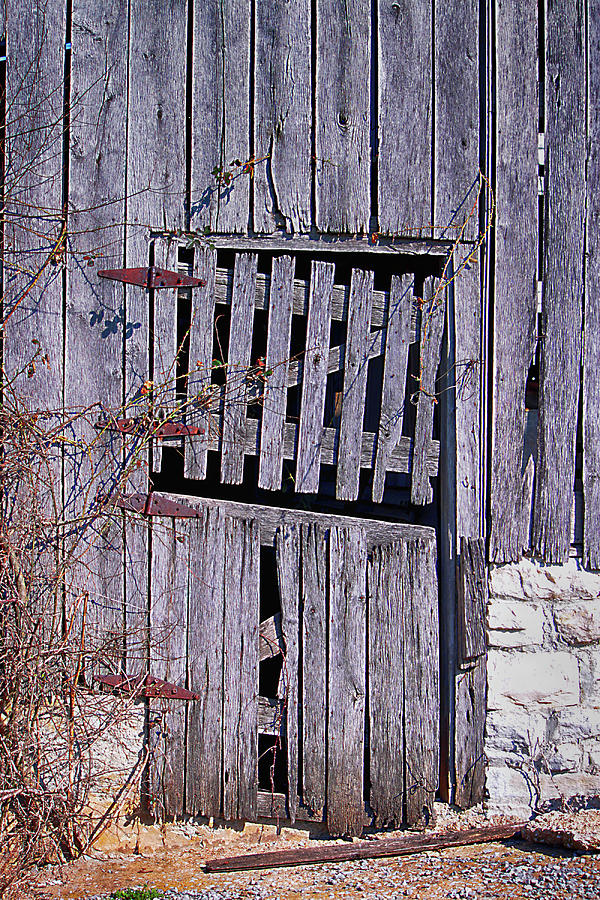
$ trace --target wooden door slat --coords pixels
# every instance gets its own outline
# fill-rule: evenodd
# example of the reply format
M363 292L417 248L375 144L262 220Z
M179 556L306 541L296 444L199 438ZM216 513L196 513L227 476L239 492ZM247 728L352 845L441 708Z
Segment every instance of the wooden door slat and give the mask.
M407 275L402 277L392 276L385 343L385 356L382 391L381 408L373 483L373 502L378 503L382 501L385 483L385 478L391 456L401 437L404 408L409 344L413 303L412 289L414 281L412 276Z
M480 656L486 652L487 642L486 622L487 610L487 572L485 562L485 549L483 539L461 537L460 546L459 580L457 595L458 601L457 605L459 654L459 663L464 663Z
M363 423L369 358L368 353L372 302L373 272L354 269L352 273L348 319L342 405L337 466L336 495L338 499L349 500L357 500L359 487L361 442Z
M306 343L306 350L302 364L302 381L301 404L295 482L295 490L306 493L318 492L321 458L321 448L323 433L323 420L327 379L331 361L331 350L328 354L330 336L331 302L335 266L330 263L314 261L312 265Z
M227 368L222 424L221 445L221 481L227 483L241 483L243 479L244 453L244 442L243 438L246 420L247 388L247 374L251 359L252 338L254 315L254 297L257 262L257 254L237 254L235 262Z
M160 419L168 420L173 418L177 397L176 374L176 364L178 347L177 336L177 291L155 290L153 294L154 309L153 346L153 413ZM176 271L178 266L178 241L166 238L159 238L154 241L154 264L159 268ZM162 465L162 441L155 438L152 442L152 470L159 473Z
M442 339L445 322L445 293L436 295L437 279L427 277L424 287L425 301L422 310L420 346L420 379L416 396L417 407L412 466L411 493L411 502L420 506L432 502L433 492L426 466L425 453L433 432L434 409L437 402L436 389L436 376L440 361Z
M283 439L286 415L288 375L292 319L293 285L295 262L293 257L283 256L273 258L269 305L266 355L258 481L259 487L278 491L281 487L283 459Z

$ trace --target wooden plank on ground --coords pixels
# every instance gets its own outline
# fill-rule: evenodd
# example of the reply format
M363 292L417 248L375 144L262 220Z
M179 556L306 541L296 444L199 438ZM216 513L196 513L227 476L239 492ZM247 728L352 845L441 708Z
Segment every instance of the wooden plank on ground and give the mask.
M315 524L302 524L301 529L302 553L302 770L302 803L317 816L322 816L326 797L326 750L327 682L327 551L325 531Z
M331 528L329 540L329 657L328 682L327 783L327 828L331 835L357 835L362 833L364 809L363 800L364 737L366 647L366 539L363 529L345 528Z
M431 235L432 189L432 88L433 70L432 47L432 0L412 0L410 7L384 2L378 2L378 67L379 81L378 114L379 118L378 179L378 198L379 228L382 233L426 237Z
M377 827L400 827L403 820L404 788L404 655L403 637L404 591L407 563L405 542L399 542L385 547L378 547L373 550L368 563L368 607L369 665L368 682L369 698L370 780L371 786L369 802L374 814Z
M281 486L283 459L283 439L286 416L288 376L292 319L293 285L295 262L294 257L282 256L273 258L269 306L264 390L262 414L258 485L264 489L279 490Z
M517 561L528 544L530 511L523 503L523 447L525 427L525 388L528 371L535 349L537 294L538 219L538 120L537 27L538 5L536 0L529 0L516 11L512 3L502 0L497 7L497 33L503 37L496 42L497 178L496 196L497 200L494 321L494 359L492 432L490 562Z
M563 563L568 557L571 540L571 514L575 476L575 461L582 346L582 310L585 218L586 106L585 3L581 0L576 0L570 5L548 4L546 20L546 78L545 83L546 129L544 280L542 303L542 345L539 398L538 443L533 528L534 551L548 563Z
M361 444L369 358L368 351L372 302L373 272L353 269L351 283L347 332L342 404L337 465L336 488L336 498L346 500L357 500L359 487Z
M225 589L223 705L223 815L227 820L255 819L257 811L258 749L257 740L258 718L258 635L259 609L259 527L255 521L246 521L227 517L225 528Z
M225 519L219 507L204 508L203 515L190 529L189 615L187 648L189 689L200 695L200 699L190 704L188 714L186 792L186 814L194 816L220 816L222 783L223 673L225 541Z
M454 803L462 809L470 808L484 800L486 763L485 750L485 733L487 686L487 653L475 660L470 668L459 674L455 694L455 786Z
M593 569L600 569L600 423L597 411L600 407L600 373L597 360L600 354L600 304L597 299L600 295L600 52L600 10L596 4L589 7L588 36L588 120L589 148L587 166L587 196L585 314L583 389L583 463L584 515L583 554L585 564Z
M258 254L237 254L235 264L225 392L223 411L221 442L221 481L227 483L241 483L243 479L244 453L244 440L247 398L247 374L251 359L252 337L254 314L254 295Z
M310 292L305 353L302 362L302 392L295 480L295 490L304 493L317 493L319 484L324 407L328 368L331 312L331 299L333 287L334 267L332 263L313 261L311 268Z
M424 302L421 315L420 358L420 370L415 400L417 406L412 466L411 493L411 503L424 505L432 502L433 494L426 465L426 453L433 431L434 410L438 401L436 382L437 371L440 362L442 339L445 323L445 295L442 291L436 294L438 280L434 278L426 278L424 286Z
M406 790L406 816L408 825L430 821L433 814L433 804L439 781L439 649L438 592L436 566L436 546L433 540L425 541L419 539L407 542L407 556L408 564L404 581L404 691Z
M333 0L318 0L316 7L316 97L315 120L316 172L316 226L322 232L359 232L368 230L370 213L370 83L371 5L367 0L358 0L348 5L341 5Z
M153 390L153 412L157 418L166 420L173 419L177 397L176 366L178 348L177 333L177 309L178 303L177 290L154 290L152 294L153 304ZM178 241L167 238L156 238L154 242L154 263L157 268L178 271ZM152 471L160 472L162 464L162 441L155 438L152 442Z
M400 276L392 276L385 342L385 356L379 428L377 439L377 448L373 481L373 502L382 503L386 474L392 453L399 441L402 433L408 358L413 304L413 275Z
M485 562L485 548L483 539L461 537L457 599L457 617L458 659L459 663L466 663L485 654L487 645L486 623L488 594L487 573Z
M280 683L280 697L283 702L286 718L289 816L293 824L296 818L298 791L298 746L299 700L298 691L299 641L300 547L300 525L290 524L281 526L276 535L276 554L278 583L281 606L281 622L285 648L282 676Z
M312 129L311 84L311 42L308 24L311 20L311 5L309 0L296 0L283 4L275 0L269 0L256 6L255 55L254 147L257 159L268 158L256 166L253 182L254 190L254 229L258 232L274 232L284 224L287 232L298 234L309 232L311 227L312 161L311 139Z
M208 227L211 231L232 232L245 231L248 227L250 182L249 173L231 162L238 160L244 165L250 157L250 58L252 14L250 0L204 0L193 5L193 41L191 157L191 228L200 231ZM228 172L234 177L227 185L222 179ZM179 54L185 62L184 43Z

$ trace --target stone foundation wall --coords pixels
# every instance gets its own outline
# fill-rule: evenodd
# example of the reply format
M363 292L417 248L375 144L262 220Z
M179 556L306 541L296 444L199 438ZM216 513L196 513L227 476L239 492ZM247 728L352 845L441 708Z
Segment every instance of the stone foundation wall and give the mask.
M488 708L485 749L488 762L486 785L488 812L506 812L527 817L534 810L560 807L565 802L600 800L600 575L586 572L574 558L563 566L548 566L526 559L517 564L494 567L490 574L490 595L488 607Z

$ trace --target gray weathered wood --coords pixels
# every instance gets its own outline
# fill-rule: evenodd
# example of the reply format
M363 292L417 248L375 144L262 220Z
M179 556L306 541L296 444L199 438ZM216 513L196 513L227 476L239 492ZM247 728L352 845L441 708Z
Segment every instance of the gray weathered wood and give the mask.
M586 106L585 4L581 0L566 6L555 1L548 4L546 23L546 131L544 289L542 301L542 327L543 339L540 377L538 439L533 530L533 548L548 563L562 563L568 557L571 533L571 512L575 473L575 453L580 383L584 238L585 218Z
M411 256L433 255L438 256L447 256L453 245L452 240L412 240L401 237L380 235L375 244L370 237L351 234L330 234L317 232L310 235L296 236L279 234L275 237L266 236L261 238L261 247L269 251L282 251L286 252L299 251L344 253L365 252L376 255L385 254L401 254ZM213 235L210 240L216 246L230 249L252 251L255 247L255 239L244 236L231 235Z
M150 612L150 674L182 687L186 687L188 581L190 520L170 520L167 524L153 523ZM150 794L160 816L179 816L185 811L184 800L185 778L185 733L186 713L184 701L156 700L151 702L151 729Z
M588 39L588 91L589 95L588 118L589 144L587 166L587 198L585 312L583 391L583 452L584 518L583 551L585 564L594 569L600 569L600 424L597 411L600 407L600 374L597 362L600 352L600 244L600 108L600 10L596 4L589 6Z
M522 478L525 462L522 457L525 422L525 384L535 347L538 228L538 144L537 1L530 0L519 7L518 15L512 3L502 0L497 7L497 33L503 37L496 42L497 178L497 203L494 322L494 364L492 434L490 560L496 562L518 561L528 540L530 510L523 508Z
M391 456L401 437L403 419L407 370L413 303L412 288L414 280L411 275L401 277L392 276L385 343L385 355L379 428L377 439L377 449L373 481L373 502L380 503L383 497L386 473Z
M257 159L268 158L256 166L254 178L254 227L257 232L273 232L285 222L286 231L296 233L308 232L311 226L312 160L311 138L312 128L311 89L311 44L306 30L311 18L310 0L296 0L283 4L274 0L257 4L255 32L255 89L254 112L255 132L254 143Z
M175 410L177 388L176 381L176 366L178 349L177 334L177 290L154 290L153 295L154 316L153 321L153 411L157 418L167 420L172 419ZM176 240L156 239L154 243L154 263L157 268L176 271L178 263L178 244ZM162 441L154 439L152 443L152 470L159 473L162 465Z
M261 662L283 653L285 647L281 625L281 613L275 615L259 623L259 661Z
M326 796L326 736L325 732L327 697L327 613L326 609L327 593L327 549L325 532L316 524L302 524L301 529L302 553L302 796L303 804L317 816L322 817Z
M461 537L458 586L457 595L457 626L459 663L464 663L481 656L486 652L487 643L486 628L487 602L488 596L487 573L485 562L485 548L483 539Z
M479 65L480 10L478 0L436 0L434 5L435 27L434 53L435 57L434 106L435 112L434 171L435 194L434 203L434 236L473 240L477 238L479 228L477 200L478 175L480 164L480 83ZM475 205L474 212L466 227L461 229ZM505 40L503 31L498 30L499 43Z
M436 297L438 281L432 277L425 280L424 290L425 300L421 314L420 370L415 399L417 407L412 466L411 493L411 502L420 506L432 502L433 492L429 479L426 460L427 449L433 430L434 411L437 400L436 376L440 361L442 339L445 323L445 292L438 292Z
M281 622L285 648L280 693L286 713L288 782L288 802L290 819L294 823L297 809L298 777L298 735L299 707L298 684L299 648L300 541L300 525L290 524L279 528L276 537L276 554L278 582L281 605Z
M366 643L366 542L364 530L349 528L331 528L329 539L329 655L328 688L327 797L327 827L331 835L356 835L363 831L363 788Z
M373 272L354 269L352 273L348 318L343 393L336 481L336 497L345 500L354 500L358 498L360 467L362 423L363 423L368 367L368 343L372 304Z
M206 283L191 290L192 305L189 343L189 375L187 389L187 397L189 405L187 417L188 423L204 429L204 434L188 438L184 441L184 477L189 478L202 479L206 478L207 452L210 433L215 427L212 417L207 413L203 402L208 395L208 386L211 382L213 351L215 292L216 250L207 247L195 249L193 275ZM193 401L197 397L197 406Z
M259 529L257 523L227 517L225 533L225 589L223 705L223 814L226 819L251 819L256 817L257 809L258 748L257 743L258 712L258 639L259 605Z
M323 362L324 368L327 374L331 374L340 371L344 368L346 349L346 344L341 344L329 349L328 360L326 356ZM376 358L384 353L385 333L384 329L379 329L370 333L367 347L368 359ZM295 360L290 363L288 377L288 387L294 386L303 380L304 368L304 360Z
M250 92L250 30L252 18L249 0L207 0L194 4L192 94L191 202L190 215L192 228L200 230L207 227L214 231L235 232L248 228L250 180L249 173L242 168L250 156L249 102ZM219 180L229 171L234 177L228 185ZM184 42L179 48L179 56L185 61ZM234 160L240 160L242 166L230 166Z
M257 258L257 254L237 254L235 262L226 382L223 413L221 443L221 481L228 483L241 483L243 479L244 449L243 435L246 419L247 391L247 372L250 364L254 311L254 298Z
M379 146L378 159L378 201L379 227L382 232L414 237L431 236L432 98L432 0L412 0L409 6L380 1L378 7L379 94L378 101Z
M221 793L223 705L224 583L225 569L225 519L219 508L204 508L202 518L193 521L190 531L188 637L187 645L188 681L190 690L201 695L200 699L189 704L187 738L186 813L190 815L217 816L221 815Z
M435 542L418 539L407 543L408 565L404 582L404 690L406 789L406 816L408 825L431 820L433 804L439 781L439 648L438 591Z
M476 660L472 667L460 673L456 687L455 730L455 771L456 781L454 799L455 804L462 808L468 808L482 802L484 798L486 763L484 744L485 735L487 672L487 653Z
M269 698L258 696L258 734L277 735L283 735L285 732L284 719L284 708L280 699L276 698Z
M288 819L288 812L287 795L278 792L272 793L269 791L258 791L258 818L276 819L279 821ZM299 821L317 823L322 821L324 817L314 815L310 810L299 804L296 813L296 820ZM370 822L369 817L365 815L365 825L369 826Z
M316 84L315 135L316 157L316 225L321 232L356 232L368 230L370 211L370 136L369 132L371 7L367 0L358 0L348 5L341 5L333 0L318 0L316 8Z
M314 261L312 265L305 354L302 363L302 392L295 480L295 490L307 493L317 493L319 483L323 429L323 419L328 368L328 356L331 313L331 298L333 286L334 264Z
M286 415L288 375L292 319L293 283L295 261L293 257L283 256L273 258L270 290L264 390L262 416L258 483L260 487L278 491L281 487L283 459L283 438Z
M368 680L369 702L370 770L371 787L369 800L378 827L392 826L399 827L403 819L404 787L404 675L403 617L404 605L403 589L406 579L406 543L400 542L389 546L375 548L368 563L368 605L369 667Z

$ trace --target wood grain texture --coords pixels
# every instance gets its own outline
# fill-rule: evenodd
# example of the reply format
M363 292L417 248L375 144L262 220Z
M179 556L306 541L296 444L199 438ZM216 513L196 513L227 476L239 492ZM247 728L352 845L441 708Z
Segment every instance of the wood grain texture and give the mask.
M581 355L584 231L586 139L586 77L584 3L578 0L567 7L554 0L548 3L546 22L546 142L544 288L542 303L542 332L544 336L540 374L538 444L533 527L533 548L547 563L562 563L567 559L571 540L571 518L575 473L575 452L579 396Z
M377 438L377 447L373 481L373 502L380 503L383 497L386 473L391 456L401 437L404 410L408 355L413 305L413 276L407 275L402 277L392 276L385 342L385 355L379 427Z
M589 6L588 33L588 129L589 139L587 165L587 204L585 290L585 315L583 389L583 459L584 517L583 554L585 564L594 569L600 569L600 424L597 413L600 406L600 379L597 362L600 351L600 275L600 27L600 10L596 4Z
M421 314L420 367L420 380L417 385L416 401L417 406L412 466L411 491L411 502L418 505L424 505L432 502L433 492L427 471L426 454L433 430L434 411L437 400L436 378L441 356L442 337L444 332L446 306L444 293L436 295L437 279L427 278L424 285L425 302Z
M369 722L370 748L370 777L371 787L369 801L374 813L377 827L400 827L403 820L404 786L404 646L403 624L404 604L403 590L406 577L407 560L405 544L401 542L373 550L368 563L368 637L369 643L368 658Z
M280 685L280 694L285 709L287 745L288 801L290 821L295 822L298 796L298 758L299 694L298 673L300 646L299 616L300 594L300 526L295 524L281 526L276 535L276 555L278 586L281 605L281 622L285 648L285 654Z
M370 136L369 132L371 4L364 0L342 5L331 0L317 0L315 145L316 149L316 226L322 232L357 232L368 230L370 215Z
M435 30L434 60L435 72L434 106L435 112L434 171L435 194L434 203L434 237L456 239L476 200L478 175L480 164L480 102L479 57L480 11L476 0L437 0L434 4ZM479 228L477 209L462 233L464 240L476 240ZM504 33L500 31L501 39L504 42Z
M314 493L318 492L321 458L321 448L323 433L323 420L328 368L331 313L331 302L334 274L334 264L314 261L311 267L311 277L305 353L302 361L302 381L301 404L295 479L295 490L304 493Z
M189 341L189 375L187 387L187 398L190 405L186 421L204 430L203 434L185 439L184 444L184 478L204 479L206 474L208 442L212 423L210 415L206 413L204 400L207 396L208 386L211 382L215 307L215 289L216 251L209 247L205 248L195 248L194 255L193 275L206 283L191 290L191 321ZM197 407L193 401L197 397Z
M221 445L221 481L227 483L241 483L243 479L244 449L243 437L246 419L247 391L247 372L251 360L252 336L254 316L254 297L257 260L257 254L237 254L235 262L226 382L223 411Z
M369 358L368 351L372 303L373 271L352 270L348 318L345 362L336 482L336 498L346 500L354 500L358 498L360 467L362 426L363 422Z
M178 350L177 331L177 290L156 290L152 292L153 310L153 330L152 334L153 374L154 389L153 394L153 410L158 419L172 419L177 398L176 367ZM170 239L158 238L154 240L154 263L157 268L177 272L178 262L178 241ZM152 470L160 473L162 465L162 441L155 438L152 442Z
M192 229L231 232L245 231L248 227L250 183L249 175L239 166L229 166L235 159L245 164L250 155L250 30L252 18L250 0L208 0L194 4L192 94L191 202L190 215ZM234 176L230 184L224 184L214 172L215 168L222 173L232 172Z
M201 518L193 521L190 530L189 580L189 609L187 651L189 689L200 695L200 699L191 703L188 712L186 791L186 814L218 817L221 813L222 771L223 686L225 538L225 518L218 507L205 509Z
M355 835L363 833L363 792L366 656L366 541L364 531L350 528L332 528L329 537L329 658L328 681L327 804L327 827L330 835Z
M485 733L487 690L487 653L474 662L470 668L459 675L456 687L455 714L455 776L456 780L454 798L455 804L464 809L469 808L479 803L484 799L486 762L485 751Z
M283 439L286 416L288 376L292 322L293 285L295 262L294 257L284 256L273 258L269 304L264 392L261 427L258 486L272 490L280 490L283 464Z
M281 622L281 614L277 613L276 615L260 622L259 629L259 661L261 662L283 653L285 648L283 637Z
M254 819L257 813L258 747L257 740L258 716L258 635L259 609L259 531L257 523L227 517L225 529L225 581L223 747L223 815L227 820Z
M481 656L486 652L487 643L486 626L488 588L487 569L485 563L485 547L483 539L461 537L457 599L457 616L458 660L461 665Z
M325 730L327 711L327 550L325 531L316 524L301 524L302 604L302 798L304 805L320 818L323 814L326 796L326 737Z
M257 4L255 32L255 58L259 62L255 70L254 125L254 143L257 159L268 158L256 167L253 183L254 193L254 231L272 233L284 223L287 232L296 234L309 231L311 226L312 162L311 138L312 126L311 91L311 46L306 29L311 18L310 0L296 0L283 4L274 0Z
M432 187L432 88L433 70L432 47L432 0L414 0L409 4L395 4L378 0L379 99L378 104L379 147L378 158L378 195L379 227L381 232L417 237L431 235Z
M523 440L525 425L525 390L527 375L535 347L537 297L536 290L538 242L538 183L537 138L538 123L537 28L538 4L533 0L522 4L517 15L513 3L502 0L497 5L497 33L503 37L496 42L497 176L497 195L495 284L491 492L491 521L489 557L494 563L517 561L528 544L530 510L523 507Z
M406 817L408 825L430 821L433 811L433 804L439 781L439 649L438 586L436 568L436 550L434 541L413 540L407 544L408 567L404 587L404 662L405 690L404 713L405 717Z

